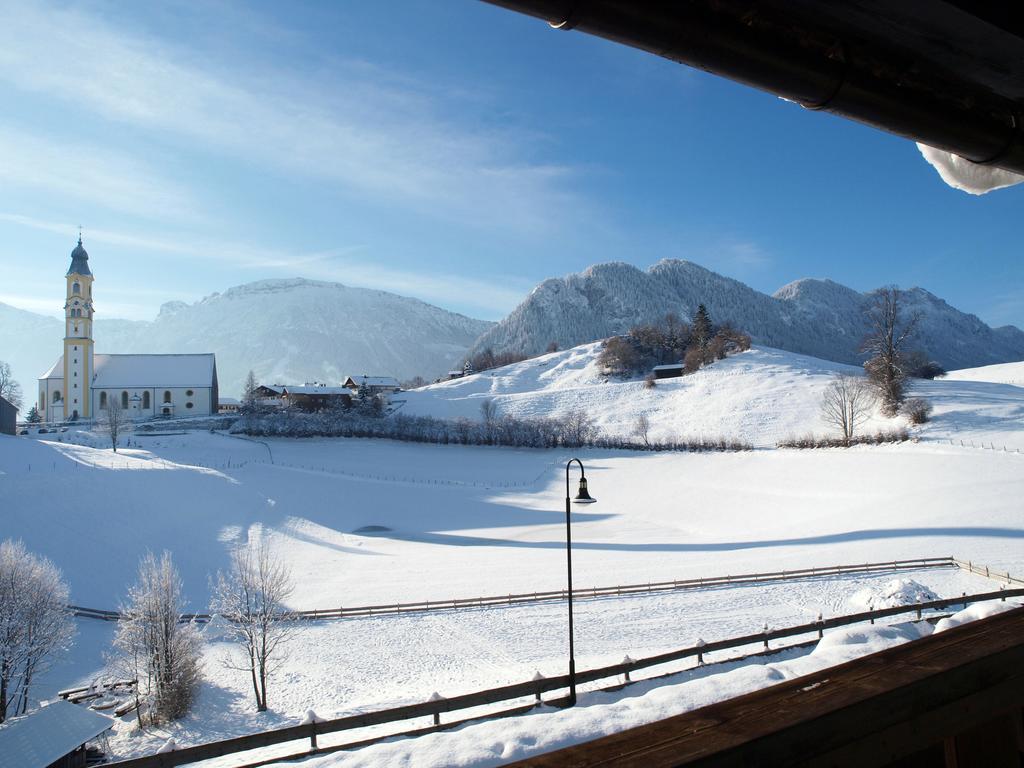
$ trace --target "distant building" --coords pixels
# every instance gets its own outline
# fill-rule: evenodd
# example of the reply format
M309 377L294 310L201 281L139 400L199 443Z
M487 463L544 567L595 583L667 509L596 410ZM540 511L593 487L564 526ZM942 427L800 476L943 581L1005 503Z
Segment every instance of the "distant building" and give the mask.
M652 371L656 379L660 379L678 377L682 376L684 371L684 365L681 363L674 363L655 366Z
M284 385L260 385L254 391L255 406L264 407L282 408L286 405L283 398L285 389Z
M447 373L448 380L452 380L462 378L465 374L463 370L452 370Z
M222 414L231 413L237 413L241 406L239 399L221 396L218 401L218 413Z
M51 422L78 419L95 419L114 401L133 419L161 416L213 415L218 409L218 386L215 355L211 354L95 354L92 335L94 311L91 289L94 277L89 267L88 256L80 238L71 255L71 264L66 276L65 329L63 354L39 380L38 410L43 419Z
M102 736L114 726L114 719L66 701L56 701L27 714L9 719L0 725L0 766L32 768L83 768L87 763L87 745Z
M365 375L356 377L351 376L346 379L343 386L355 391L361 398L364 394L379 395L377 394L388 395L393 394L401 390L400 384L394 377L382 376L370 376Z
M287 386L283 388L282 399L287 407L293 407L303 411L314 412L330 408L351 407L353 394L352 390L346 387L331 387L324 385L303 385L301 386Z
M18 409L11 403L2 397L0 397L0 434L16 435L16 424Z

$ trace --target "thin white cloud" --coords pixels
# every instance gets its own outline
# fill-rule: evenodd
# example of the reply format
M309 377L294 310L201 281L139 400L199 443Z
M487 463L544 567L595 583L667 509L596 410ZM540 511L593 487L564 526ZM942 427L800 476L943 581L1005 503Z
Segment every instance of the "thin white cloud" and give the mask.
M352 286L371 288L414 297L445 307L457 306L473 308L475 316L496 319L505 314L521 302L532 286L520 279L506 278L486 280L456 275L409 271L374 264L359 255L363 249L359 246L312 253L303 253L271 249L246 243L169 237L159 238L117 231L89 228L86 233L88 242L130 248L135 251L167 253L230 265L250 273L254 270L274 272L284 276L336 281ZM0 221L66 236L70 239L78 234L75 225L43 220L18 214L0 212ZM25 296L22 300L15 297L8 303L26 308L45 299ZM131 318L141 317L138 311L132 311Z
M0 30L0 77L22 90L45 94L110 119L189 140L210 151L228 154L260 167L334 182L345 190L473 224L510 226L519 231L543 233L583 205L564 186L572 171L564 166L524 161L511 137L439 118L430 98L398 78L376 77L371 67L334 68L324 82L308 81L292 74L261 71L258 57L246 62L248 72L217 71L195 52L121 29L108 21L79 10L22 3L7 9Z
M155 218L169 215L180 218L194 215L195 207L188 191L124 154L99 148L93 145L48 138L6 125L0 125L0 179L6 186L27 187L69 196L77 200L93 202L115 211Z

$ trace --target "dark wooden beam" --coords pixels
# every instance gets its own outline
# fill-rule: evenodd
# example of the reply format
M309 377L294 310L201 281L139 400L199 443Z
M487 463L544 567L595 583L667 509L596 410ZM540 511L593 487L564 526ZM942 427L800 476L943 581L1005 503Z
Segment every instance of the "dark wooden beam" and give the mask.
M755 766L884 766L918 755L960 749L960 766L987 764L968 760L984 744L1004 751L1016 739L1024 700L1024 607L854 660L842 665L670 718L512 764L518 768L622 766L635 768ZM1003 733L1001 747L993 733Z

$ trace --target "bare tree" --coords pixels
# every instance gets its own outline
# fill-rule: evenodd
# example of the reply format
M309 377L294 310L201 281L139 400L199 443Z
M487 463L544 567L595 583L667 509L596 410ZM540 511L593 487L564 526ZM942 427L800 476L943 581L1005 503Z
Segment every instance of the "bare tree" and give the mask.
M561 433L561 440L564 445L572 447L581 447L592 443L598 435L598 430L592 417L582 410L573 410L566 414L560 423Z
M16 410L21 410L23 403L22 392L20 384L14 377L10 365L4 361L0 361L0 397L2 397L15 406Z
M848 442L853 439L856 429L870 417L875 401L874 393L866 379L839 373L835 375L823 394L821 406L821 414L824 421L839 431L844 441Z
M249 370L244 383L241 404L243 408L250 412L255 409L257 400L257 394L258 384L253 370Z
M189 711L199 679L201 664L201 641L194 625L182 621L183 600L181 580L168 551L158 558L149 552L141 559L137 583L129 589L127 605L121 611L125 617L118 625L114 641L115 663L123 673L137 680L137 708L140 728L143 722L143 705L152 723L180 718Z
M25 714L29 706L31 685L36 676L45 671L56 655L70 648L74 635L74 622L67 608L69 592L59 570L51 561L28 552L20 541L8 540L0 543L0 723L9 715Z
M878 290L865 314L870 328L861 350L869 356L864 367L871 382L877 389L882 402L882 412L891 417L897 414L904 399L907 374L903 347L915 334L920 317L918 312L905 318L901 309L906 295L895 285Z
M634 424L634 435L641 439L645 447L650 448L649 433L650 425L649 420L646 414L640 413L637 417Z
M115 396L108 400L107 407L99 414L98 425L99 431L109 437L114 452L117 452L120 436L130 430L130 421L120 402Z
M274 669L285 657L285 644L299 627L285 605L293 591L293 584L288 566L272 553L266 540L261 538L259 545L238 548L232 554L229 573L219 572L213 587L212 611L226 619L228 636L243 650L241 663L230 658L224 659L225 667L249 672L258 711L267 711L267 683Z

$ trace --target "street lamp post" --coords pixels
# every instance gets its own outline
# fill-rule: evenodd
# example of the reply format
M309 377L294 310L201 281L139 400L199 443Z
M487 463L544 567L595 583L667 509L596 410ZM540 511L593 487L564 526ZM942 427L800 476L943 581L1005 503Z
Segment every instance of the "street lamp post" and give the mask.
M568 461L566 467L566 494L565 501L566 523L566 536L568 617L569 657L569 693L567 706L574 706L576 702L576 677L574 655L573 609L572 566L571 549L571 503L588 504L597 502L589 495L583 464L577 457ZM575 498L570 499L569 469L574 461L579 465L581 472L579 483L578 492Z

